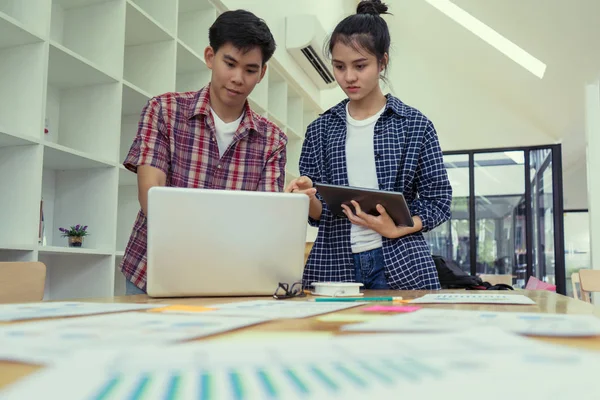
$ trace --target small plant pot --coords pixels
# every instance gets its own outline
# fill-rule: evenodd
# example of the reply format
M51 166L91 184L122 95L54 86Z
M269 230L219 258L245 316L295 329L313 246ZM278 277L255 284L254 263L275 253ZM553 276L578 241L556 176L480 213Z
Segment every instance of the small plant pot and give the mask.
M68 243L69 247L82 247L84 238L80 236L69 236L68 239Z

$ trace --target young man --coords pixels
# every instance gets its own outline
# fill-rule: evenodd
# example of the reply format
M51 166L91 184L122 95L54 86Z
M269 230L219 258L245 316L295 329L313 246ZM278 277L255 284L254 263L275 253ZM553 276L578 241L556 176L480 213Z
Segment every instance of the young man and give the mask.
M276 46L273 36L264 21L247 11L238 10L221 13L209 30L209 44L204 53L205 60L212 73L210 83L197 92L167 93L150 99L142 113L137 134L123 165L138 175L138 196L141 207L136 219L120 268L126 278L126 294L141 294L146 292L147 205L148 191L152 186L162 186L259 191L283 191L287 137L278 127L252 111L247 102L247 97L264 76L267 62L273 54Z

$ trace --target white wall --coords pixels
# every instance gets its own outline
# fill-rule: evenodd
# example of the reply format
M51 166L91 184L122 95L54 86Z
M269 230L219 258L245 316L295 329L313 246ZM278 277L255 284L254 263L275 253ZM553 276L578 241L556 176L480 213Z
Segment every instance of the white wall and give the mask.
M587 151L587 179L589 208L590 228L590 243L592 268L596 269L600 269L600 181L600 159L597 155L600 148L600 79L592 84L587 85L585 89L586 107L586 129ZM594 296L595 301L600 301L599 296Z
M439 75L439 68L433 68L434 61L408 48L404 51L405 42L399 41L391 52L391 62L389 77L395 95L409 105L417 108L432 120L437 130L443 151L484 148L522 146L555 143L554 139L525 117L516 113L505 103L501 101L492 93L470 81L449 79L450 75Z
M588 209L587 167L585 157L582 161L563 171L563 187L564 209Z

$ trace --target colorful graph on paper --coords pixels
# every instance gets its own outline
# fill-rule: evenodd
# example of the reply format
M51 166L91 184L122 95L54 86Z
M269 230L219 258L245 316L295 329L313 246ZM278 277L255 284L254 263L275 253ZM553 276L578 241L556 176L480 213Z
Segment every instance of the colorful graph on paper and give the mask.
M294 398L300 395L311 396L349 393L353 390L380 390L399 381L408 382L421 379L434 379L444 372L415 360L405 359L388 359L348 363L318 363L303 365L289 365L208 370L172 371L149 372L138 374L116 374L108 377L89 391L85 398L100 400L121 399L140 400L150 398L170 400L181 399L236 399L255 398L259 399L278 398Z
M80 353L68 362L41 371L0 393L11 400L27 400L44 397L66 400L85 399L101 400L204 399L312 399L397 398L399 392L405 398L443 398L449 387L466 387L474 381L483 387L492 387L498 382L536 370L528 378L514 381L511 387L524 398L557 398L566 392L592 393L598 383L594 367L600 363L600 355L568 348L563 348L508 334L496 329L485 329L471 332L419 335L360 335L309 339L255 340L244 342L208 342L115 351L89 351ZM463 399L479 399L482 393L475 391L462 394ZM565 378L579 380L576 388L563 384Z

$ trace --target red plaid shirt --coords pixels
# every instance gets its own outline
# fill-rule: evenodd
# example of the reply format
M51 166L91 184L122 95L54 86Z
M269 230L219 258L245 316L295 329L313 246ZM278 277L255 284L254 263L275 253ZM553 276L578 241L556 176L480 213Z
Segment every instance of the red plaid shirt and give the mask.
M123 164L127 169L136 172L139 165L149 165L164 171L167 175L166 186L179 187L281 192L284 188L287 137L276 125L253 112L246 101L244 116L229 147L220 159L213 118L210 112L209 85L197 92L169 93L152 98L143 109L136 137ZM146 277L147 219L140 208L120 267L126 278L145 291Z

